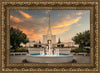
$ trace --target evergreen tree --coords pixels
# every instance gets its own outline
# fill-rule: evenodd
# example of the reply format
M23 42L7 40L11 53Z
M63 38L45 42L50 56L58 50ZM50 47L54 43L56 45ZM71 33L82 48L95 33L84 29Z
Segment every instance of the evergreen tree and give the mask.
M58 44L62 43L61 42L60 39L59 37Z
M61 47L64 47L64 44L61 44Z
M39 47L41 47L41 41L39 39Z
M41 41L39 39L39 44L41 44Z
M60 43L61 43L60 39L59 37L57 47L61 47Z
M34 47L37 47L37 44L34 44Z

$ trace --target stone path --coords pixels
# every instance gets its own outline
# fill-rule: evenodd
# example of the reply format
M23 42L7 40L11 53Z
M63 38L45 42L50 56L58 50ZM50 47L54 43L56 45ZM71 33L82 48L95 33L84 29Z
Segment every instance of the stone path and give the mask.
M72 57L78 62L76 63L90 63L91 59L90 56L86 56L76 55Z

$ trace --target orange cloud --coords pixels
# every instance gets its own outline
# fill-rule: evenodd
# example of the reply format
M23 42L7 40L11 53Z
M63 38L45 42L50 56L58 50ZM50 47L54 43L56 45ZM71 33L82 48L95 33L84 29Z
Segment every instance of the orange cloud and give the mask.
M17 26L11 25L9 26L17 29Z
M20 30L22 31L22 32L26 34L30 41L36 40L35 41L41 40L42 42L42 35L46 34L46 33L47 27L45 31L45 27L44 30L42 27L38 32L34 32L34 29L30 28L30 29L25 28L22 26L18 24L14 25L11 25L9 26Z
M60 34L64 33L64 32L69 30L71 28L69 27L65 28L63 28L57 29L53 29L52 32L54 35Z
M22 28L24 29L19 29L22 31L24 32L22 33L25 33L29 39L29 40L33 41L31 40L39 41L37 40L42 40L42 37L43 33L35 33L33 29L29 29L29 30Z
M82 16L78 17L75 19L69 20L67 21L66 19L60 23L56 24L58 25L53 26L53 28L57 28L66 27L73 24L78 22L81 18L81 17Z
M66 31L67 31L71 28L69 26L73 24L78 22L81 18L81 16L76 18L77 19L72 19L68 14L65 18L61 19L61 22L56 22L56 25L52 26L51 25L52 33L53 35L62 34ZM41 35L46 35L47 33L48 27L44 28L39 28L41 29L37 30L37 33L35 29L29 28L31 29L23 28L23 26L19 25L13 25L10 27L17 28L22 31L24 32L22 33L25 33L29 39L30 41L35 40L36 41L41 40L42 42L43 36ZM47 19L45 16L41 21L43 21ZM36 28L37 28L37 27L36 26Z
M24 28L19 25L11 25L11 27L21 30L22 32L26 34L30 41L34 41L33 40L37 41L41 40L42 42L43 36L44 35L48 34L47 33L48 27L44 28L41 28L40 31L39 29L37 33L33 31L35 30L33 29L28 29ZM69 28L53 28L51 27L52 30L52 34L55 35L64 33L64 32L69 30L71 28L67 27Z
M30 41L31 40L38 40L39 37L36 33L35 34L33 29L28 29L28 30L24 28L20 28L22 29L18 29L20 30L24 33L26 34Z
M63 28L52 28L51 26L51 31L53 35L61 34L64 33L64 32L69 30L70 28L71 27ZM41 35L42 37L42 35L46 35L48 30L48 27L44 28L41 28L39 31Z
M38 41L36 40L42 39L42 36L41 38L42 34L39 34L35 33L33 29L30 29L28 30L24 28L20 28L18 29L20 30L24 33L26 34L29 39L29 40L33 41L32 40ZM17 26L10 26L14 28L18 28Z
M10 16L10 20L16 22L14 23L24 22L22 20L16 17L12 16Z
M77 15L82 15L83 13L82 12L78 12L78 13L75 14Z
M22 11L18 11L26 18L30 18L32 17L28 14Z
M46 28L42 28L38 31L43 34L47 34L48 27L47 29L47 26Z

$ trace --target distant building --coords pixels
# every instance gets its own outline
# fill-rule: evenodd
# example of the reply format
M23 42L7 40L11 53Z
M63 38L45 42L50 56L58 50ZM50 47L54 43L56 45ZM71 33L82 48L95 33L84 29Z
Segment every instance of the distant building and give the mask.
M35 42L31 41L25 44L21 43L20 46L25 47L33 47L35 43L36 45L36 42Z
M71 47L71 48L75 47L79 47L79 45L78 44L74 44L76 43L72 41L73 42L65 42L63 43L65 47Z

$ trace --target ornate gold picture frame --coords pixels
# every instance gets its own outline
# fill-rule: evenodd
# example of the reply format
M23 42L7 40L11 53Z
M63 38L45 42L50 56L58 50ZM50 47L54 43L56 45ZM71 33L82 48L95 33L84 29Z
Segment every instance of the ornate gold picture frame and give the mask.
M74 72L79 71L79 73L83 72L88 73L92 73L90 72L97 73L95 72L100 73L98 72L99 70L99 56L98 51L100 47L99 44L99 22L98 18L99 12L99 2L98 0L96 1L90 1L92 0L82 2L78 0L79 1L73 1L71 0L70 2L63 0L62 1L58 0L46 1L40 0L34 1L30 0L29 2L25 1L24 2L22 1L12 1L8 0L10 1L0 1L0 21L1 27L0 25L1 30L0 28L1 35L0 39L1 44L0 48L1 46L1 52L0 50L1 56L0 55L1 61L0 59L1 63L1 73L2 73L6 72L4 73L16 72L16 73L20 71L21 73L22 71L26 73L29 72L31 73L32 71L37 72L35 71L41 72L45 71L52 72L50 71L54 72L52 71L59 72L59 71L62 72ZM10 34L9 29L10 25L8 24L10 24L9 19L9 13L10 9L22 9L29 10L27 9L38 10L42 9L45 10L57 10L55 9L60 10L90 10L90 24L91 28L90 26L91 32L91 63L87 64L83 64L73 63L66 64L62 63L58 64L45 64L31 63L13 64L15 63L11 64L9 62L9 49L10 45L9 44L10 40L9 37L10 39L9 32Z

